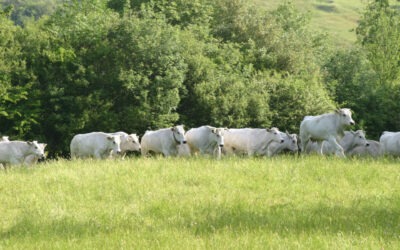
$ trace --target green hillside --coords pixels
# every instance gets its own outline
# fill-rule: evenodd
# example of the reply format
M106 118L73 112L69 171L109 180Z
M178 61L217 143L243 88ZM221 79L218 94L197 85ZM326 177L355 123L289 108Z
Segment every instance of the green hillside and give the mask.
M315 27L318 30L326 31L332 38L335 44L342 46L348 46L356 40L356 36L354 30L361 15L368 2L367 0L294 0L293 3L301 10L305 12L309 12L311 16L311 25ZM283 2L282 0L254 0L255 3L265 7L273 9ZM398 7L400 6L399 1L393 1L389 1L393 6Z

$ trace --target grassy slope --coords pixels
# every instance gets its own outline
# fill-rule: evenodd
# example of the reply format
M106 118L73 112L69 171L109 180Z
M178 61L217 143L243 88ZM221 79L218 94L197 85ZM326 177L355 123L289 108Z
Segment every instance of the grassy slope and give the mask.
M282 157L272 159L258 158L248 159L234 158L218 161L211 159L150 159L136 158L125 161L61 161L43 164L36 169L12 169L6 172L0 172L0 211L2 218L0 225L0 247L8 249L156 249L160 248L175 249L201 248L210 249L327 249L400 249L400 194L398 162L383 159L379 161L365 160L342 160L334 158L310 157L302 158Z
M311 25L317 30L327 32L332 38L333 42L339 46L348 46L356 41L355 29L358 21L368 1L366 0L293 0L292 2L301 10L305 12L310 12L312 17ZM264 6L269 9L275 8L284 1L281 0L253 0L257 5ZM399 5L398 1L390 0L391 4Z

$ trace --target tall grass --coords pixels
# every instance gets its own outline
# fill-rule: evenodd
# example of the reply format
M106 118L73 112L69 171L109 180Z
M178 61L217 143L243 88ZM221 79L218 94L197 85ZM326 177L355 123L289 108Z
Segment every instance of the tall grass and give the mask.
M0 249L234 249L400 249L400 174L398 162L392 159L366 160L311 157L246 158L225 158L220 161L208 158L135 158L113 161L80 160L74 161L61 160L41 164L35 168L15 168L0 172L0 210L1 216Z

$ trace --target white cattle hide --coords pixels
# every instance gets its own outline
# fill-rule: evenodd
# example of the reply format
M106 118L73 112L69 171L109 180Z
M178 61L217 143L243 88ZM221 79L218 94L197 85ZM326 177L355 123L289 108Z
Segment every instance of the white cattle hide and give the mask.
M359 146L358 146L349 151L348 155L351 156L366 156L377 157L381 155L381 145L378 141L372 140L367 140L368 144L369 145Z
M226 154L246 154L250 156L255 155L267 155L269 146L273 141L283 143L284 141L280 132L277 128L266 129L256 128L244 128L240 129L228 129L224 134L224 143L223 152Z
M37 163L39 159L43 158L44 157L40 157L36 155L31 154L31 155L26 156L24 160L24 164L28 166L29 166L33 165ZM44 143L38 143L38 145L43 151L44 153L45 147L48 145Z
M348 155L351 150L358 146L365 146L363 147L369 146L369 145L365 137L365 133L361 130L356 130L358 131L346 131L344 132L344 136L340 139L338 141L339 145L343 148L344 155ZM306 150L308 152L315 152L319 153L321 152L321 148L318 147L322 146L322 150L322 154L327 155L336 153L335 152L335 147L332 145L327 141L323 141L322 145L317 143L318 142L313 142L309 141L307 145Z
M220 159L221 153L221 149L224 145L224 131L227 129L222 128L218 128L205 125L207 126L202 126L197 128L193 128L186 132L186 139L192 153L195 153L215 155Z
M127 152L130 151L136 151L140 152L141 150L141 146L139 141L139 137L135 134L128 134L124 132L114 132L116 133L111 133L112 135L116 135L120 136L121 140L120 146L121 150L121 157L123 158L125 157ZM114 153L111 155L115 156L116 154Z
M109 158L112 153L121 153L120 145L121 141L121 137L117 135L112 135L107 133L101 132L92 132L85 134L79 134L75 135L71 141L70 146L71 154L71 158L82 158L93 157L99 159Z
M30 142L18 141L4 141L0 143L0 163L4 164L17 165L25 164L24 163L25 158L31 155L40 158L44 157L44 152L42 147L38 145L37 141ZM26 164L30 164L28 161Z
M186 144L185 131L182 125L178 125L171 128L165 128L154 131L146 131L142 138L141 145L141 149L142 155L147 155L150 151L157 154L161 153L165 156L178 156L178 145L182 144Z
M10 141L9 138L9 136L3 136L0 138L0 142L5 141Z
M286 150L288 150L292 152L297 152L299 148L298 147L298 143L297 134L289 134L287 131L286 133L280 132L282 137L285 141L282 143L273 141L268 148L268 156L273 156L278 154Z
M310 140L316 141L321 145L324 140L328 141L333 147L336 155L344 157L344 153L342 148L337 141L337 138L344 135L344 128L349 125L354 125L355 123L351 116L351 112L350 109L344 108L337 110L333 113L324 114L316 116L306 116L303 120L300 125L300 132L301 150L305 153L306 146ZM322 155L322 145L321 148L321 153Z
M381 147L381 153L383 154L396 156L400 156L400 132L392 132L384 131L379 140Z

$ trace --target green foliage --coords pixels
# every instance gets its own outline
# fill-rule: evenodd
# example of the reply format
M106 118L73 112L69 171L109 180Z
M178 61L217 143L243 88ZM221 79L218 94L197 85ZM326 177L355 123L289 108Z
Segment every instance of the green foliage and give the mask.
M383 131L398 131L400 128L399 117L400 107L398 103L400 85L398 84L399 76L400 41L399 18L398 11L391 8L386 1L375 1L368 5L357 31L360 47L355 47L351 49L337 52L326 64L325 68L327 71L326 80L327 86L331 91L332 96L340 106L346 106L350 108L354 111L354 118L361 128L365 129L370 137L378 139Z
M23 47L24 41L20 34L22 31L20 27L15 26L12 22L7 19L7 14L5 13L0 15L0 123L2 127L1 133L10 134L17 138L24 136L32 129L32 125L35 124L36 111L35 108L37 104L35 100L31 100L32 94L31 88L34 77L31 72L26 66L26 62L23 53Z
M371 133L375 136L383 128L397 128L397 123L388 119L387 115L397 111L396 95L389 95L397 90L388 86L377 89L375 81L384 74L378 74L367 52L351 54L350 58L340 54L335 54L323 35L311 30L309 26L309 16L298 11L293 4L286 3L271 12L258 8L243 0L221 1L198 0L194 1L163 1L141 0L133 1L71 1L60 6L51 16L25 22L23 28L14 25L9 19L12 10L3 11L1 27L4 31L2 36L0 69L5 73L1 75L2 93L6 98L0 100L0 115L4 125L1 132L12 136L18 134L21 139L35 137L46 142L52 155L68 155L69 142L74 134L98 130L110 132L120 130L142 134L145 130L170 126L177 123L185 124L188 128L205 124L230 127L265 127L274 126L296 132L299 124L305 115L318 114L332 110L336 105L352 107L361 127L371 129L373 124L380 124ZM366 111L372 104L380 115Z
M387 0L371 2L368 6L360 23L357 30L358 39L364 49L365 49L367 57L378 77L379 83L380 85L389 84L387 85L398 84L400 73L399 61L400 55L400 15L399 9L391 8Z
M284 131L286 130L293 132L298 133L300 123L306 115L317 115L335 110L335 105L329 97L327 92L321 84L319 80L306 76L301 77L290 75L282 75L273 72L267 73L258 76L259 81L261 81L267 90L270 96L269 106L272 112L272 125L277 127Z
M120 85L119 97L122 98L120 111L127 116L125 121L127 126L143 131L148 128L156 128L170 126L178 121L177 107L180 101L179 91L180 91L186 70L186 65L182 56L181 42L179 36L179 30L157 19L153 20L149 19L143 20L133 17L129 19L123 19L114 30L110 30L108 37L110 41L110 46L114 48L113 54L110 58L113 63L113 71L119 73L116 80Z
M11 18L15 24L22 26L27 22L28 22L32 19L36 20L45 15L51 15L61 3L61 2L65 0L21 0L17 1L13 0L0 0L0 5L10 7L12 7Z

